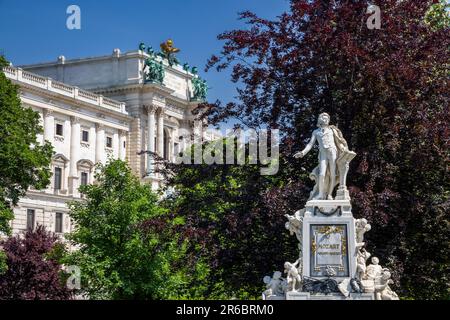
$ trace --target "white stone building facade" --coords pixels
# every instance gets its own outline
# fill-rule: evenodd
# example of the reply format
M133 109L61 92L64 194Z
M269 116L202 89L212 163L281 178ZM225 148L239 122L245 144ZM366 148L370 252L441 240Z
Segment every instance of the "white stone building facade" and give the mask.
M121 159L127 161L135 174L156 189L164 182L153 170L152 157L145 151L152 151L170 161L190 143L191 134L199 130L204 139L216 139L218 135L208 134L194 124L195 118L191 111L199 104L191 99L193 74L176 65L170 66L164 61L165 76L163 84L144 82L144 67L148 54L141 50L122 53L116 48L111 55L91 58L68 60L61 56L54 62L16 67L6 67L3 71L7 78L20 86L20 97L24 106L32 108L40 114L44 133L39 138L40 144L46 140L52 143L55 153L51 164L52 176L51 183L46 190L30 190L14 210L15 218L12 222L13 233L18 234L38 224L46 226L48 230L61 234L72 231L74 227L68 216L67 202L80 198L79 185L92 183L94 178L94 165L98 162L106 163L108 158Z

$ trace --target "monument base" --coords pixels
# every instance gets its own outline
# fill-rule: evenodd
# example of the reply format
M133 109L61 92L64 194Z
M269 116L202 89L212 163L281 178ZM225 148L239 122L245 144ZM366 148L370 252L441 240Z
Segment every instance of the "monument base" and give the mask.
M351 293L349 297L345 297L341 294L334 293L326 295L324 294L311 294L308 292L287 292L286 296L286 300L374 300L374 294L370 293Z
M378 257L372 257L371 264L367 265L367 260L372 256L364 248L364 233L371 229L366 219L355 220L352 213L350 201L346 199L336 200L311 200L307 202L305 208L297 211L292 215L286 215L288 220L285 225L286 229L299 240L299 256L295 262L285 262L284 267L285 279L280 271L275 271L272 277L267 276L263 279L267 289L263 295L263 300L399 300L398 296L389 286L391 274L387 269L379 265Z
M375 300L374 293L350 293L349 297L346 297L341 294L336 293L328 294L329 295L323 294L312 294L308 292L298 292L290 291L292 292L287 292L285 296L276 296L274 295L266 297L263 293L262 300L273 300L271 301L279 300Z

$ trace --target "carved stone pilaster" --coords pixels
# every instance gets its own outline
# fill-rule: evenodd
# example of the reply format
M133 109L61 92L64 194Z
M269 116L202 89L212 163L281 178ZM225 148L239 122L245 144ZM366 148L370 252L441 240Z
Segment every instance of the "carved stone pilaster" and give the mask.
M95 162L103 162L104 160L104 156L105 136L105 127L104 125L100 123L96 123L96 141Z

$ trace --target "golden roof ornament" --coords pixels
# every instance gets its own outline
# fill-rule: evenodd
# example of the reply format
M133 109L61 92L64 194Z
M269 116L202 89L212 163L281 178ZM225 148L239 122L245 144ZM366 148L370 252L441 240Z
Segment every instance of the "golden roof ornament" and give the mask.
M173 46L173 40L171 39L169 39L164 42L160 44L160 47L163 53L168 54L174 54L179 52L181 50Z
M174 47L172 39L169 39L164 42L160 44L161 52L165 59L166 58L170 66L176 65L180 64L178 60L175 56L176 53L180 52L180 49Z

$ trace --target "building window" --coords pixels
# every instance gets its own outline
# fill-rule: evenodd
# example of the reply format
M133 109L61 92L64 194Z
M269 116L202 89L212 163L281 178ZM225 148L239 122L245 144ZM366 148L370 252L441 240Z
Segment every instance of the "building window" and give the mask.
M123 148L126 148L126 141L123 141Z
M34 229L35 221L35 210L31 209L27 209L27 217L26 228L30 230L32 230Z
M80 184L83 186L88 184L88 173L86 172L81 172L81 180Z
M106 139L106 147L111 148L112 148L112 137L107 136Z
M55 216L55 233L62 233L63 227L63 213L57 212Z
M59 167L55 167L54 178L54 188L55 190L59 190L61 189L62 175L62 169Z
M82 130L82 142L89 142L89 131L85 130Z
M63 133L63 124L57 123L56 126L56 134L57 136L61 136L65 135Z

